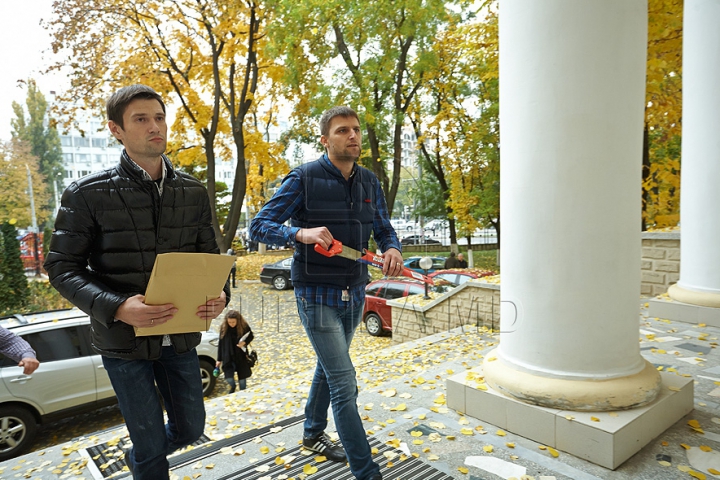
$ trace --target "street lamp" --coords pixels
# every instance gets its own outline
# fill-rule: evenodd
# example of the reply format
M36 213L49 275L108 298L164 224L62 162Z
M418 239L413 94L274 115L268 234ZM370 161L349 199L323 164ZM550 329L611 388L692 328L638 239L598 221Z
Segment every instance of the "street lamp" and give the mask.
M419 265L424 271L427 277L427 270L431 268L433 263L432 259L426 256L419 259ZM425 293L424 298L426 300L430 298L428 294L428 283L424 282Z
M33 188L31 173L29 166L25 164L27 173L28 189L30 204L32 224L33 240L35 270L35 274L38 278L40 275L40 264L38 246L38 227L37 223L34 199Z

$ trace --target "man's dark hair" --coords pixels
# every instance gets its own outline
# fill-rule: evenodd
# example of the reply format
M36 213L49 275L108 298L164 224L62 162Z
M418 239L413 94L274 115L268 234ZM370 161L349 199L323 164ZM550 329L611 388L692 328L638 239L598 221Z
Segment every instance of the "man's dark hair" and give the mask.
M329 134L329 127L332 119L338 116L347 117L353 117L360 121L358 116L356 112L351 108L346 106L337 106L329 109L324 112L321 117L320 122L320 129L321 135L326 136Z
M160 95L151 88L145 85L137 84L121 88L108 99L106 104L107 118L123 128L123 115L129 103L136 99L155 99L161 104L164 114L166 111L166 107Z

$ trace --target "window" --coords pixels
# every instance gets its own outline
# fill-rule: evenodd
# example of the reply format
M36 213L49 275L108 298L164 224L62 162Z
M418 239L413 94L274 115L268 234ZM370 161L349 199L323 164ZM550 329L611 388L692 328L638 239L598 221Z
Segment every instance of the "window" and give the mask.
M389 283L382 296L388 300L404 297L405 293L405 284L397 284Z
M75 158L76 162L89 162L90 160L90 155L88 154L76 154Z
M107 145L107 139L103 138L92 138L92 146L96 148L105 148Z
M97 163L102 163L106 161L107 160L107 156L103 154L95 154L93 155L94 159L93 161Z
M58 329L49 330L28 334L23 337L34 349L40 362L49 362L82 357L82 350L80 337L75 327L69 327Z
M414 285L410 285L408 296L411 295L423 294L424 296L425 289L424 291L424 286L413 284Z
M444 259L433 259L433 263L432 268L435 269L440 269L444 268Z
M62 135L61 137L60 135L61 145L62 146L68 146L68 147L72 146L72 137L64 135Z
M71 153L63 153L63 159L64 163L73 163L73 154Z

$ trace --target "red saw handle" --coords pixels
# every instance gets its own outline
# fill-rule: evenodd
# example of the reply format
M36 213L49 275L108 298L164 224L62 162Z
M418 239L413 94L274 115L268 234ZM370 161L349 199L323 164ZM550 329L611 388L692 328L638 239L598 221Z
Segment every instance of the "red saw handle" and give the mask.
M324 256L331 257L341 253L343 248L342 243L336 240L333 240L329 248L327 250L318 243L314 244L314 250Z

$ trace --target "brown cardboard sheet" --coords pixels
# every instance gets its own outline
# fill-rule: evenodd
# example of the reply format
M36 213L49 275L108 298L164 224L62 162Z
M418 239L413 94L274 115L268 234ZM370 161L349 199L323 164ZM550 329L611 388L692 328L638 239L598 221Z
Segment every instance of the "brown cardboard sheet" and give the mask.
M136 335L140 336L207 331L213 319L204 321L196 315L197 308L208 300L220 296L236 257L227 255L183 252L174 252L157 255L145 297L145 303L149 305L158 305L171 303L179 310L172 319L162 325L146 328L135 328Z

